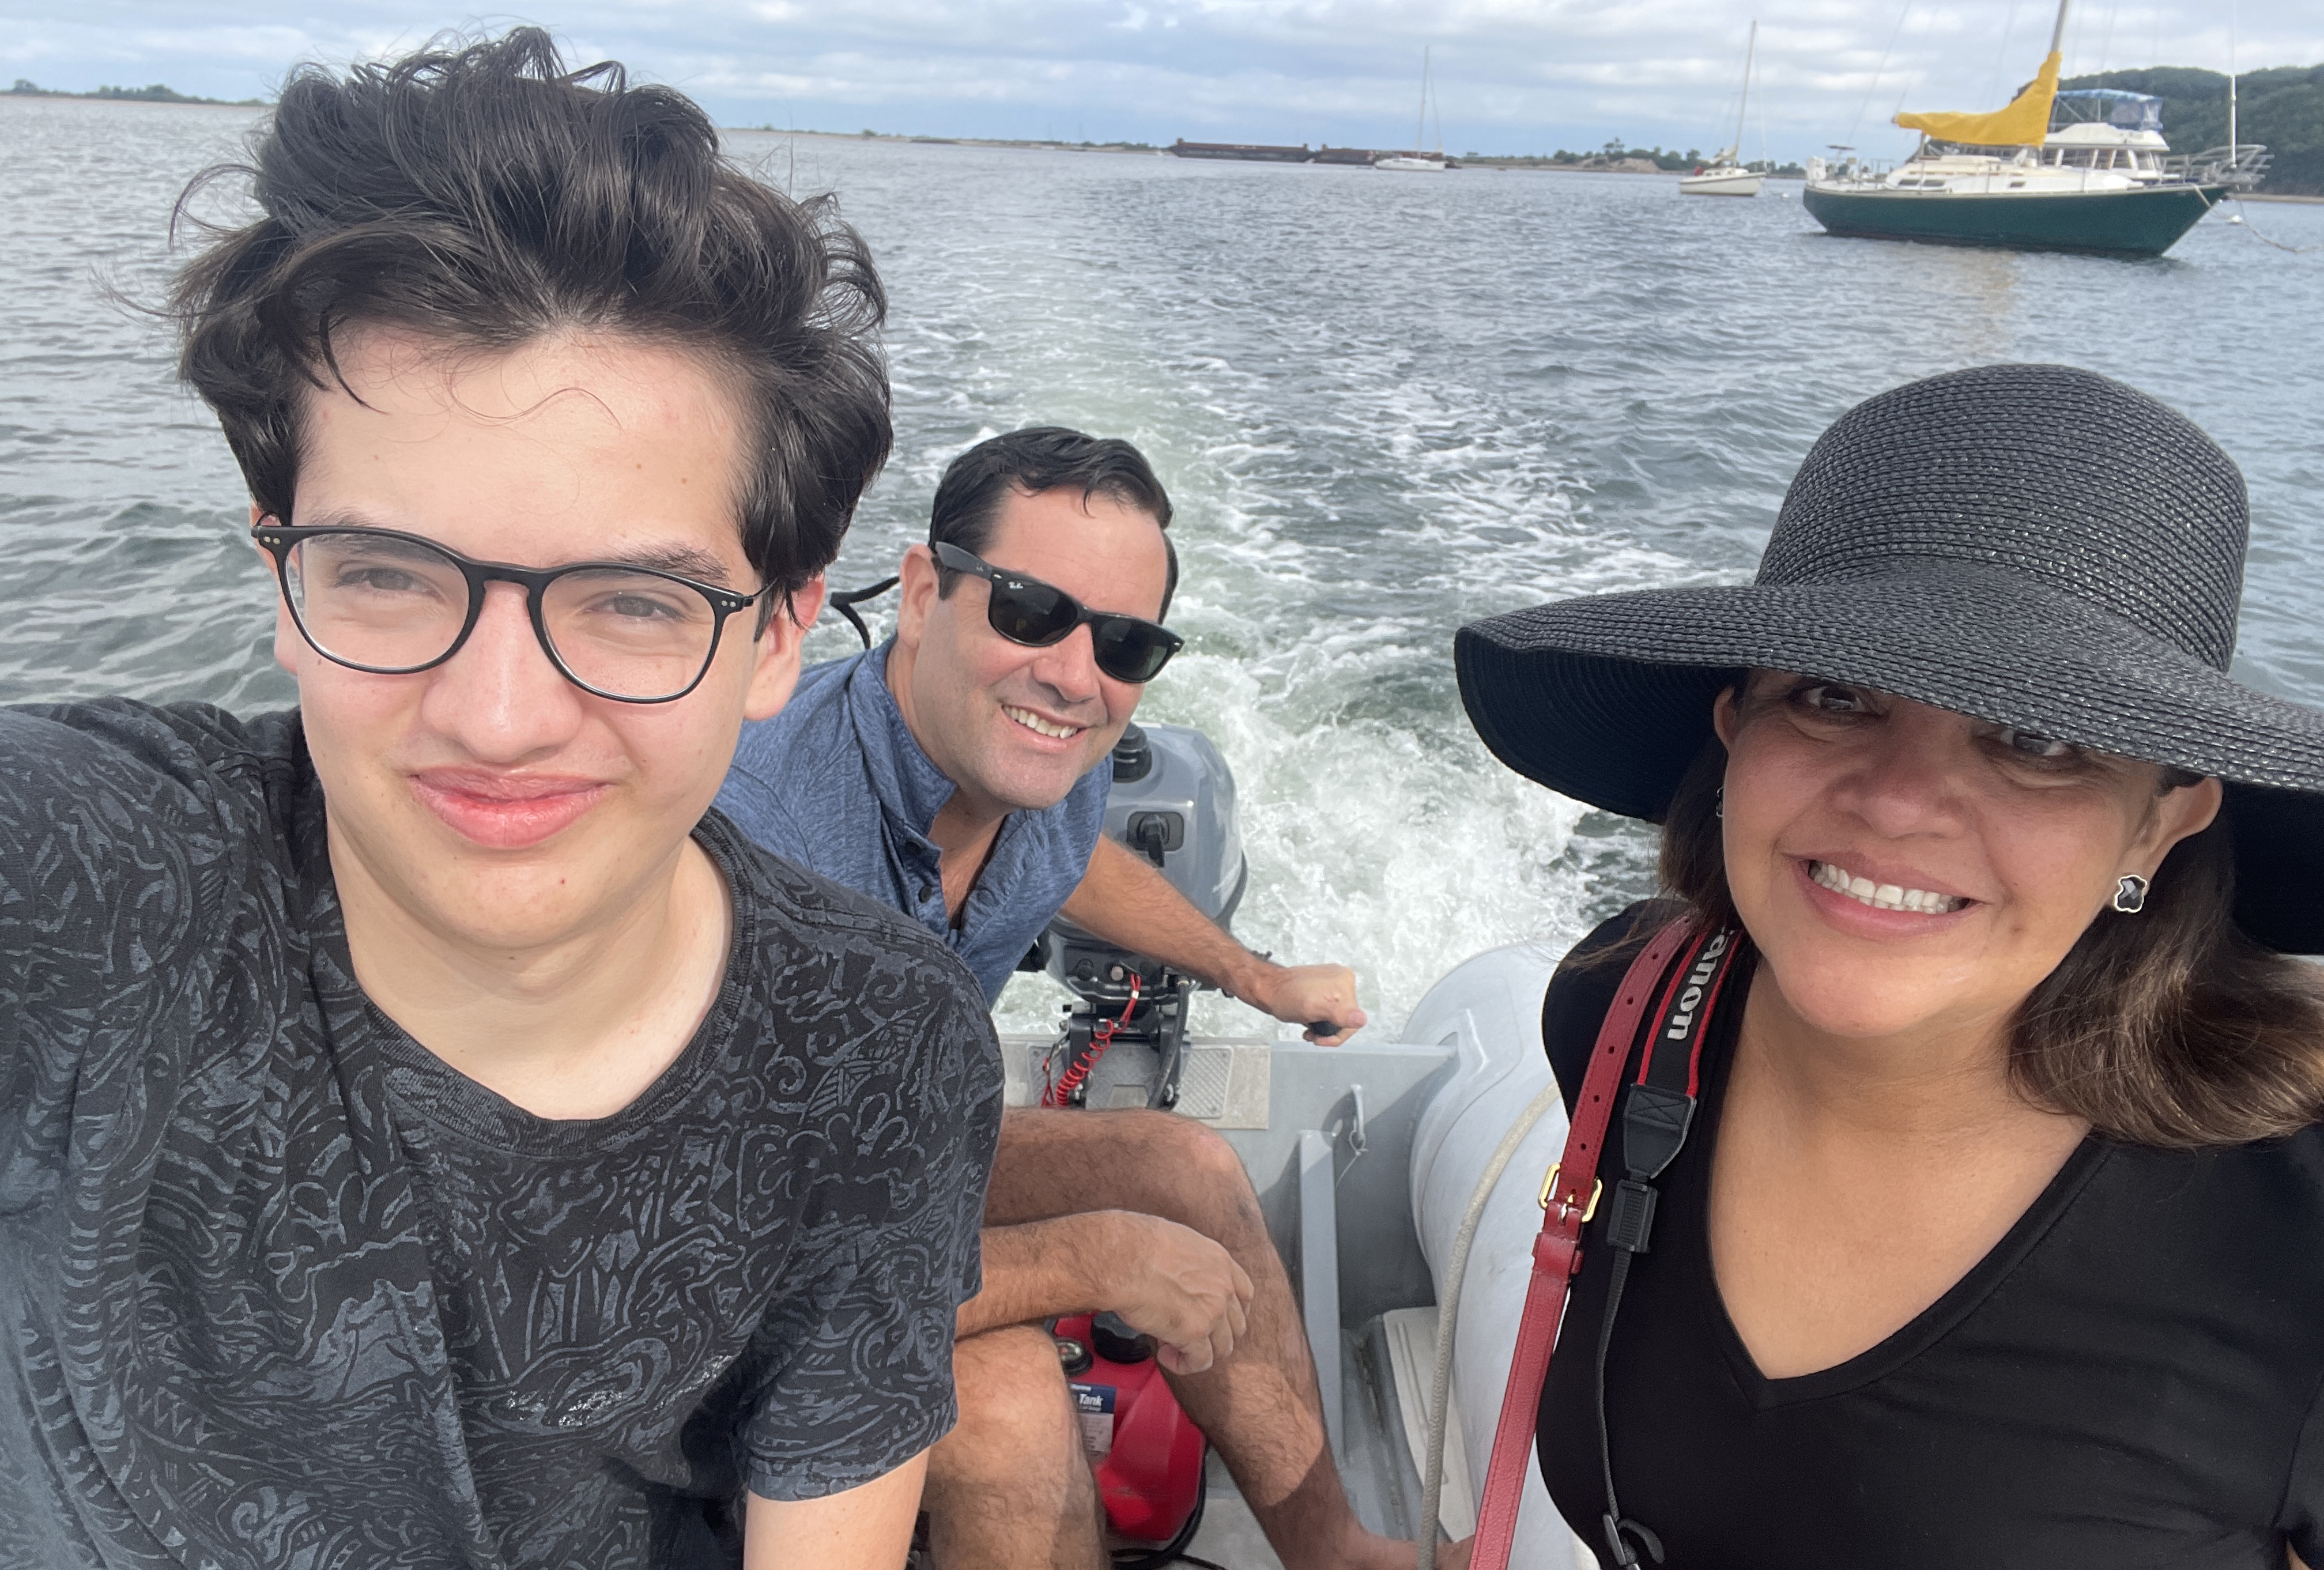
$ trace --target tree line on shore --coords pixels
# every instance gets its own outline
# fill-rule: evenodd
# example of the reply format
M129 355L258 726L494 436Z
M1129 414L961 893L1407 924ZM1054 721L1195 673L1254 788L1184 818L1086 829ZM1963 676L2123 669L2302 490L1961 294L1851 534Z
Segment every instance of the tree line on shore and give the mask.
M157 83L140 88L101 86L89 92L75 92L43 88L25 78L16 78L7 93L12 96L38 97L201 105L231 105L235 106L263 106L265 99L225 100L180 93L165 85Z

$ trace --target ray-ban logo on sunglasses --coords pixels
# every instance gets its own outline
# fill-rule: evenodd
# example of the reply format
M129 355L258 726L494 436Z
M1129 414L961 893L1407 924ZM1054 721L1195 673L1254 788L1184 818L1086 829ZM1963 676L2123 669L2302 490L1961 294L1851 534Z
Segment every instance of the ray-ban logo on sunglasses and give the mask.
M1010 642L1033 648L1055 645L1084 623L1090 627L1095 664L1115 680L1141 685L1156 676L1185 642L1180 636L1156 623L1130 615L1090 610L1062 590L1024 575L998 568L966 550L946 542L931 547L940 564L947 569L984 578L990 584L987 618L994 632Z

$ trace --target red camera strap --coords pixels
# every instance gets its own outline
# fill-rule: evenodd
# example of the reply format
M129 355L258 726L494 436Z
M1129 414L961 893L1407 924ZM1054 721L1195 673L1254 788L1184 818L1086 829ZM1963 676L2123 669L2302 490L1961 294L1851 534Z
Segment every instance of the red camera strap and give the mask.
M1597 1171L1628 1060L1652 1003L1658 1021L1667 1016L1672 1039L1686 1043L1683 1093L1691 1102L1709 1011L1738 946L1732 934L1710 933L1683 919L1661 928L1631 963L1601 1025L1574 1109L1564 1151L1543 1185L1544 1224L1533 1245L1533 1268L1480 1507L1471 1570L1507 1570L1526 1469L1530 1462L1540 1399L1571 1282L1581 1264L1580 1237L1602 1190ZM1641 1085L1673 1077L1668 1053L1663 1073L1655 1073L1655 1042L1649 1044L1638 1077ZM1683 1009L1673 1010L1685 997L1680 989L1708 966L1711 984Z

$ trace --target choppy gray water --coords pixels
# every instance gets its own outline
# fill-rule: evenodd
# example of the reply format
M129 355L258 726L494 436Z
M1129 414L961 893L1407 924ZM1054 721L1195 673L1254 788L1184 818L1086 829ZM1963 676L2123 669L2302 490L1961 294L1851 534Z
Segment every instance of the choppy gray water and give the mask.
M1792 471L1820 429L1855 401L1907 379L1989 360L2070 361L2126 378L2190 413L2227 446L2251 481L2255 524L2240 673L2263 688L2324 704L2324 257L2279 252L2214 217L2158 262L1961 252L1824 238L1791 199L1681 199L1666 179L1469 171L1434 176L738 134L733 149L798 192L834 188L872 245L892 292L898 457L868 500L834 582L880 577L918 531L943 464L982 435L1043 420L1130 437L1152 456L1177 500L1187 581L1173 616L1192 645L1148 695L1140 716L1205 726L1238 769L1254 882L1238 928L1256 947L1358 966L1366 1005L1391 1030L1447 967L1484 947L1522 936L1569 937L1643 886L1646 858L1636 830L1527 786L1490 763L1460 714L1448 653L1460 621L1570 593L1746 577ZM150 301L166 276L169 204L190 173L235 151L249 111L0 99L0 144L12 148L0 235L0 701L110 692L215 699L248 712L293 698L269 659L269 586L238 532L247 502L211 419L172 384L165 335L103 295L102 283ZM2252 207L2252 225L2292 245L2324 243L2324 208ZM1012 1024L1047 1019L1055 994L1021 977L1002 1005ZM1248 1011L1212 999L1199 1024L1250 1030ZM835 655L853 645L844 627L819 629L812 650Z

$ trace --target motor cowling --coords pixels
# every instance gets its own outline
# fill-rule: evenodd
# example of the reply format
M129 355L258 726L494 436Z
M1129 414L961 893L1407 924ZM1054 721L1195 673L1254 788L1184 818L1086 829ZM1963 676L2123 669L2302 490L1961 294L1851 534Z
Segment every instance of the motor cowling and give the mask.
M1231 771L1211 740L1198 729L1174 725L1132 725L1127 727L1112 752L1113 776L1102 832L1145 859L1197 910L1228 929L1248 883L1248 865L1240 839L1235 783ZM1162 967L1155 961L1103 941L1061 917L1052 921L1046 936L1047 974L1085 1000L1119 1004L1128 998L1130 972L1139 970L1148 995L1160 990Z

